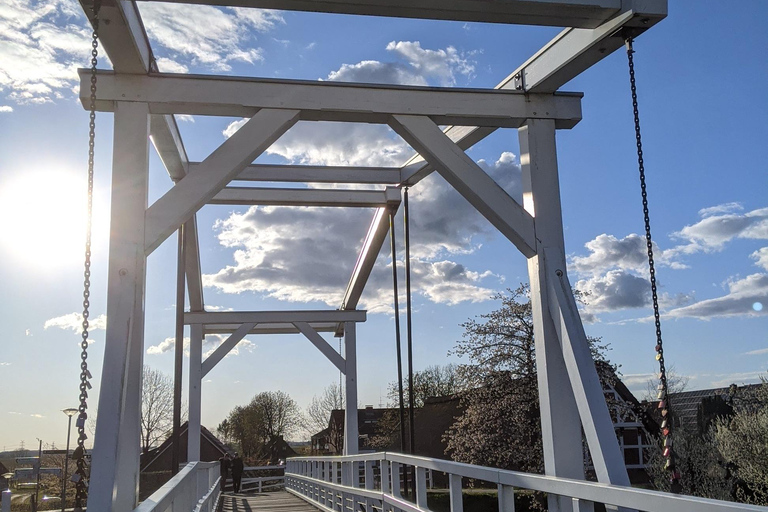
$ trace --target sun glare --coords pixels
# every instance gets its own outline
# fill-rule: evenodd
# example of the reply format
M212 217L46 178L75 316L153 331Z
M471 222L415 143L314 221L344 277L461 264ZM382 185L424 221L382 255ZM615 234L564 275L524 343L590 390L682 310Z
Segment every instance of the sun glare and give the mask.
M5 253L13 255L21 264L42 270L74 263L83 258L86 226L86 187L84 178L70 172L50 172L27 173L12 180L0 182L0 243Z

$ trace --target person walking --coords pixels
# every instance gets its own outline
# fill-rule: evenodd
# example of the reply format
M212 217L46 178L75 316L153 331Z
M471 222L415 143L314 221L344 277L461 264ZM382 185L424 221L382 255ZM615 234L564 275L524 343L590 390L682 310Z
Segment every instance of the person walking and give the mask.
M244 469L244 465L243 460L236 451L232 464L232 468L233 488L235 493L239 493L241 488L241 482Z
M221 474L220 486L221 492L224 492L230 468L232 463L231 458L229 453L226 453L223 457L219 459L220 465L220 476Z

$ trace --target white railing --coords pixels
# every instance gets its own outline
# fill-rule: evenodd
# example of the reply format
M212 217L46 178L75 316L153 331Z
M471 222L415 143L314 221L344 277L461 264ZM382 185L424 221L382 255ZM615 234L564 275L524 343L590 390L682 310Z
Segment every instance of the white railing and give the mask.
M193 462L187 464L182 470L137 507L133 512L213 512L217 510L220 493L220 471L218 462Z
M277 466L261 466L245 467L243 472L274 471L278 471L284 474L255 477L244 477L241 482L241 489L244 491L253 491L261 493L265 490L276 490L284 487L285 477L284 478L285 465Z
M649 512L768 512L768 507L764 507L693 497L598 483L502 470L442 460L382 452L355 456L298 458L288 459L286 466L286 489L291 493L313 504L326 512L357 512L362 509L366 512L428 512L426 472L430 470L446 473L448 477L450 508L451 512L463 512L462 493L462 479L480 480L497 485L499 500L499 512L514 512L514 494L516 489L526 489L569 498L573 506L572 510L591 510L594 503ZM416 477L415 504L402 496L400 478L391 478L400 473L402 466L413 466ZM364 477L358 477L361 464Z

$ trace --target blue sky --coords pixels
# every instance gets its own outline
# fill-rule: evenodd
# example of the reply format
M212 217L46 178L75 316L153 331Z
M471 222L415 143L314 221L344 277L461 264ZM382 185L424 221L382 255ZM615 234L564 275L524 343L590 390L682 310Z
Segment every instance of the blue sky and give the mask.
M768 360L768 171L762 151L768 136L766 99L768 35L762 27L768 4L757 0L740 2L738 10L723 2L671 1L669 17L636 41L636 65L663 314L666 358L696 388L753 382L766 371ZM0 449L33 444L36 438L63 445L67 418L58 410L75 405L78 373L77 314L80 310L87 115L77 101L75 68L87 65L89 32L76 1L8 1L0 9L0 300L4 329L0 353ZM140 7L161 71L479 87L492 87L557 33L559 29L208 8L154 3ZM582 122L557 136L570 281L591 294L584 315L588 334L604 337L630 388L641 391L655 369L654 338L642 241L642 221L625 53L618 51L562 88L584 93ZM207 307L253 310L337 307L372 212L211 206L198 213ZM528 279L524 258L435 174L412 189L415 368L453 361L447 354L461 334L460 321L495 308L490 294ZM203 423L213 429L229 410L260 391L282 389L304 406L339 374L307 341L297 336L250 337L207 376L203 391ZM399 165L412 153L393 133L379 126L299 124L259 158L260 162L347 165ZM390 275L384 254L362 301L371 314L359 334L360 404L378 404L396 375ZM172 344L175 292L175 240L173 236L148 259L145 363L171 374ZM95 235L92 318L105 313L112 115L97 115ZM468 153L515 196L520 194L517 135L511 130L499 130ZM238 119L197 117L178 119L190 160L202 160L237 127ZM104 340L103 317L94 323L89 363L99 381ZM154 152L151 157L151 202L172 186ZM89 401L96 409L98 381ZM206 352L221 340L209 337Z

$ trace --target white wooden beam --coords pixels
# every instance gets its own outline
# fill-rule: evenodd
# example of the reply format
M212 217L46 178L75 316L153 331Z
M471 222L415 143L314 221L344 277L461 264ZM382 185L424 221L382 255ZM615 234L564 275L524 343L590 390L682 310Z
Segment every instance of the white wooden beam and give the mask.
M247 334L251 335L272 334L300 334L300 332L291 322L270 322L266 323L260 323ZM235 323L204 325L204 334L231 334L235 332L241 324ZM335 332L338 324L334 322L308 322L311 327L317 332Z
M306 322L293 322L293 325L333 364L341 373L346 373L346 362L344 358L330 346L326 340Z
M517 128L527 119L556 119L558 128L571 128L581 120L581 93L562 93L555 95L522 94L513 90L464 89L362 84L199 75L155 74L149 76L117 74L102 70L98 73L97 110L111 111L115 101L139 101L149 103L152 114L188 114L250 117L258 109L288 109L301 110L301 120L357 122L386 124L390 114L426 115L442 126L446 124ZM86 108L90 100L90 70L80 70L81 84L81 100Z
M585 334L571 290L565 269L554 267L547 262L549 308L559 337L566 366L595 470L599 482L609 484L630 486L626 468L616 437L615 432ZM547 249L545 257L549 260Z
M195 213L260 154L292 126L298 119L298 111L264 109L255 114L252 118L208 157L197 169L195 173L190 173L151 206L146 213L146 227L145 250L148 255L155 249L175 230Z
M345 378L345 413L344 436L344 455L356 455L359 451L359 432L357 403L358 399L358 393L356 347L356 324L353 322L346 322L344 333L344 349L346 365ZM357 478L357 471L353 477Z
M247 335L248 335L257 324L253 322L248 323L244 323L223 342L202 362L202 377L204 377Z
M115 119L112 181L111 220L109 255L107 309L108 319L105 338L105 348L98 408L99 413L93 455L88 506L95 510L113 510L117 512L128 512L135 508L138 497L140 420L144 329L144 297L146 278L146 258L143 251L144 228L144 212L147 202L149 154L148 138L149 132L148 108L144 105L120 103L116 111Z
M345 311L335 310L299 310L297 311L262 311L248 312L244 311L208 312L191 312L185 313L184 324L204 324L208 326L219 324L239 324L250 322L261 324L266 324L304 322L310 323L317 322L364 322L366 318L366 310L349 310Z
M202 352L203 334L201 325L197 324L190 326L190 345L189 368L188 403L189 410L188 415L188 437L187 462L196 462L201 460L201 424L202 390Z
M202 275L200 257L198 232L196 215L194 215L184 223L185 229L191 236L184 236L185 248L185 268L188 294L191 311L204 311L204 305Z
M536 255L528 259L529 280L536 355L537 379L538 383L544 465L545 474L556 477L582 480L584 476L581 421L563 356L559 338L549 311L546 267L543 251L539 250ZM553 123L546 121L531 121L518 130L523 191L523 206L535 219L537 241L540 247L545 244L558 249L565 258L556 146L556 135ZM571 499L554 494L548 494L548 509L553 512L570 512L572 507Z
M135 2L127 0L102 0L100 10L99 42L109 57L115 70L124 73L144 74L150 71L157 71L151 47L143 27L139 10ZM81 5L89 21L93 22L92 8L94 0L80 0Z
M463 0L372 0L356 1L324 0L170 0L170 1L224 6L253 7L273 9L408 18L534 25L593 27L597 26L619 11L622 6L621 0Z
M436 168L443 177L527 257L536 255L536 244L533 217L518 204L461 149L454 143L428 118L417 116L398 116L392 116L391 127Z
M218 192L207 204L244 205L297 206L312 207L384 207L390 204L396 204L400 202L400 193L398 188L388 187L384 190L329 189L303 188L264 188L242 187L227 187Z
M398 184L401 180L401 170L397 167L322 166L253 164L248 166L237 176L236 181L276 182L334 183L367 184ZM190 163L190 167L194 169L197 163Z
M387 208L381 208L376 211L371 223L345 292L340 309L345 310L354 310L357 306L373 268L376 260L388 233L389 225L389 217Z

